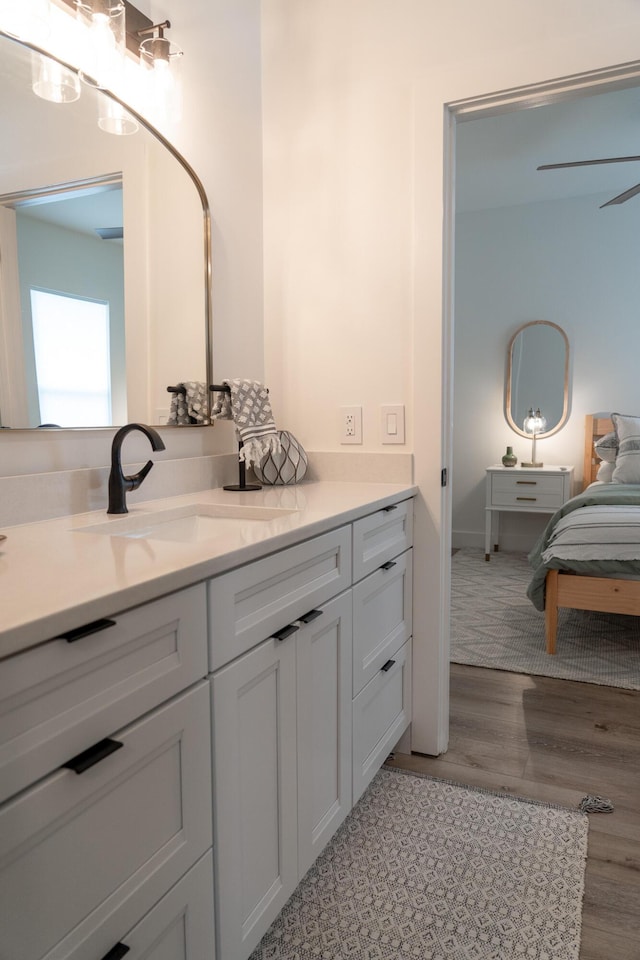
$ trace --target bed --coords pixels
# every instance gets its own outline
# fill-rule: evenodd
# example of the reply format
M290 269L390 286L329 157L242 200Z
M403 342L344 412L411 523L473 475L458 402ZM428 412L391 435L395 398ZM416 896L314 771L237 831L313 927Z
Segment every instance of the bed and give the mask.
M534 605L545 612L546 653L555 655L556 649L559 608L568 608L640 616L640 418L612 416L587 415L585 427L584 466L585 490L568 501L550 520L529 557L533 575L527 593ZM608 470L603 467L598 452L603 454Z

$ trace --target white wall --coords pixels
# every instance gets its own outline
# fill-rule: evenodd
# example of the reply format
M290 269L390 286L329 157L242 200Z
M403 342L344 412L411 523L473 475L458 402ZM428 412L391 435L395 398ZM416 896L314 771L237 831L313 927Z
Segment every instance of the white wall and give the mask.
M446 745L448 650L446 639L449 504L441 502L440 469L448 453L448 436L441 437L443 406L442 364L444 173L444 104L632 60L639 55L640 5L634 0L539 0L492 0L480 5L470 0L440 5L419 0L315 0L271 0L263 5L263 42L265 269L265 345L267 378L283 384L283 421L311 447L336 449L336 406L361 402L365 410L365 448L377 446L375 430L368 430L380 401L406 402L408 410L408 446L413 446L419 494L416 513L413 749L429 753L440 752Z
M507 347L511 336L521 324L538 319L550 320L562 326L569 339L571 364L571 411L568 423L557 435L537 442L537 457L547 463L575 464L577 485L581 485L585 414L608 410L633 413L640 408L637 390L636 357L640 354L640 286L639 253L640 206L632 202L603 210L598 208L608 197L590 197L524 205L457 215L456 229L455 393L454 402L453 537L455 546L480 546L484 536L484 469L498 461L509 443L520 460L530 459L531 443L512 432L503 415L504 382ZM529 550L546 519L505 514L501 519L501 542L507 548Z

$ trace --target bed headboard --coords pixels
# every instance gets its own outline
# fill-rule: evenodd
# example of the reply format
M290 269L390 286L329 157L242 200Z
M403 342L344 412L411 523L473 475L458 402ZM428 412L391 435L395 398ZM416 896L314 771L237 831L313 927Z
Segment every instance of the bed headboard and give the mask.
M613 431L614 427L611 419L605 415L599 414L587 414L585 420L585 436L583 482L583 489L595 481L600 461L594 450L594 442L608 433Z

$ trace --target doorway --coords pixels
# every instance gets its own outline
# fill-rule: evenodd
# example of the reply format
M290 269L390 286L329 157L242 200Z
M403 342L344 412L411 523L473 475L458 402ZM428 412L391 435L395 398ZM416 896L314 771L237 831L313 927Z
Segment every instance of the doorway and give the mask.
M540 162L559 160L572 161L590 157L623 156L638 153L622 142L618 151L610 133L617 114L625 111L633 99L640 103L636 90L640 79L638 64L584 76L448 105L448 148L456 158L448 188L451 206L457 213L449 221L450 236L445 238L445 289L449 289L445 319L445 366L443 379L446 396L453 397L454 416L449 418L447 434L452 485L451 533L453 547L482 548L485 498L484 487L486 466L498 462L508 443L524 443L509 429L503 413L505 354L511 333L524 322L535 319L559 320L541 298L535 299L535 282L541 283L541 258L535 259L535 242L530 253L533 275L528 297L517 299L517 291L527 277L515 271L508 251L504 258L504 284L512 296L503 308L502 328L495 315L489 331L478 321L486 320L499 277L488 251L489 230L479 226L492 220L485 212L493 205L492 230L504 230L511 209L537 203L539 210L590 195L595 197L590 217L600 225L593 245L605 252L609 249L608 236L622 236L623 228L636 230L640 212L640 201L600 211L598 197L603 201L640 180L640 164L609 165L610 182L591 187L581 171L561 171L559 179L535 169ZM550 463L575 463L578 485L581 473L584 413L612 408L612 382L602 375L602 356L593 345L602 345L602 329L588 332L585 311L574 298L559 325L568 324L574 360L572 372L573 415L568 425L555 437L545 442L544 456ZM544 112L551 117L549 135L537 144L538 156L532 158L528 187L490 169L491 153L501 141L498 135L501 121L508 120L522 143L526 142L526 124L535 118L534 130L541 129ZM475 222L475 236L483 236L479 272L486 269L484 315L467 289L462 296L455 274L462 257L460 236L454 230L462 215ZM506 528L506 547L527 552L544 526L543 518L530 516ZM594 154L593 131L583 119L606 99L619 105L602 115L610 121L605 141ZM473 360L472 373L460 371L460 312L471 303L476 310L464 333L469 337L468 354ZM575 112L575 128L584 138L558 149L568 151L557 157L553 152L553 136L567 129L568 110ZM468 183L460 187L461 149L488 162L475 164L475 202ZM602 270L602 255L593 258L592 271ZM602 315L607 307L601 302L590 305ZM464 137L473 124L478 130L478 137ZM483 276L476 277L476 290L482 287ZM628 302L638 301L625 287ZM586 277L587 260L579 264ZM612 364L612 379L620 374ZM465 241L474 234L471 228L465 234ZM499 185L501 197L491 193ZM574 183L568 186L568 174Z

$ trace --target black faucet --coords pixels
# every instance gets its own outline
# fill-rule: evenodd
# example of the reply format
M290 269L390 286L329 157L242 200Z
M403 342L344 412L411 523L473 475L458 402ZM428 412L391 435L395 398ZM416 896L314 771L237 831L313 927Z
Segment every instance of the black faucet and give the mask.
M111 456L111 469L108 484L108 514L122 514L128 512L126 501L126 492L137 489L151 470L154 462L148 461L138 473L129 477L123 475L121 457L121 450L124 437L131 431L138 430L147 436L154 451L165 450L165 445L156 430L144 424L136 423L130 423L120 428L113 437Z

